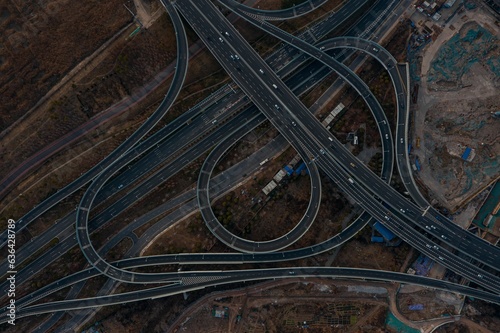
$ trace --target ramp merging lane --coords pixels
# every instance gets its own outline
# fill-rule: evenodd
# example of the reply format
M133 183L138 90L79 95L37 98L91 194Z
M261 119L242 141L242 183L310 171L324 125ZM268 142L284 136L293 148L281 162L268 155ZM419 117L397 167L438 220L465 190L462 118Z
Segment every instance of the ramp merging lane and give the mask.
M306 14L316 9L327 2L329 0L309 0L293 6L286 9L276 10L266 10L250 7L242 3L234 1L234 5L244 11L248 14L252 16L260 19L272 21L273 20L282 20L296 18Z
M177 273L183 283L170 286L157 287L144 290L99 297L73 300L67 300L30 306L19 310L16 317L21 318L27 316L59 311L76 310L94 307L107 306L163 297L201 289L215 285L221 285L239 282L278 278L322 277L327 278L354 278L366 280L387 281L420 285L448 291L453 291L495 303L500 303L500 296L465 286L431 278L394 272L349 268L302 267L298 268L290 268L283 268L235 271L189 272ZM0 320L0 324L5 322L9 319L5 316Z
M274 278L318 276L325 277L350 277L418 284L461 293L500 304L498 295L437 280L397 273L343 268L302 268L234 271L213 271L147 274L135 273L124 269L152 265L179 263L186 264L269 262L290 260L305 257L328 250L343 243L368 222L369 216L366 212L345 231L325 242L307 248L284 252L264 253L186 254L133 258L109 264L102 259L91 244L87 226L88 216L93 200L106 180L121 168L119 158L95 180L85 194L77 213L77 237L85 256L94 267L68 277L43 288L20 301L21 308L18 317L55 311L86 308L135 301L140 299L155 298L210 286L244 281ZM321 192L317 182L317 166L321 167L337 184L341 189L348 193L376 218L382 221L401 238L431 257L444 256L444 265L456 271L460 268L467 270L462 275L498 293L500 288L490 285L498 282L495 276L479 269L471 273L471 264L447 250L438 248L426 249L428 239L413 239L415 231L427 231L417 222L432 223L433 221L417 214L411 205L405 205L406 211L397 212L399 202L388 202L391 212L372 199L366 174L357 174L364 169L358 162L350 169L346 161L360 162L354 160L342 150L338 143L319 130L316 123L304 114L289 114L290 110L302 111L300 105L290 97L288 90L260 58L242 59L245 69L235 70L234 66L222 64L228 72L302 156L311 171L311 194ZM32 306L27 305L48 294L101 273L115 280L134 283L145 283L163 281L171 285L136 292L78 300L69 300ZM204 39L211 27L204 26L202 31L200 17L215 15L205 23L212 26L216 34L221 32L216 27L224 26L227 36L236 45L224 45L220 48L209 47L219 61L227 61L231 51L245 49L246 45L232 27L226 25L220 13L214 12L211 4L204 1L194 4L179 0L174 4ZM341 38L327 41L318 47L348 47L362 50L378 59L389 71L398 99L398 119L400 112L407 115L407 92L403 91L402 80L391 56L371 42L359 39ZM122 146L133 146L161 117L175 98L182 85L187 66L187 58L178 57L178 64L174 82L158 111L135 133ZM242 133L235 133L218 147L205 163L206 169L200 174L199 193L207 193L199 204L203 208L210 207L208 192L210 175L220 156ZM354 73L341 66L335 68L348 75L365 100L372 98L378 104L366 85L362 87ZM162 1L179 31L180 20L170 4ZM303 50L332 67L332 62L320 53ZM255 253L255 242L244 245L238 244L236 249ZM239 77L245 74L258 79L253 82L268 88L263 89ZM438 224L440 228L433 235L439 239L438 234L452 227ZM185 36L183 31L178 36L178 52L185 49L179 36ZM230 246L240 241L232 235L226 240ZM383 144L387 138L384 127L379 124ZM318 200L311 200L310 205L317 213ZM251 69L250 62L258 66L262 76L257 73L257 68ZM272 81L279 87L277 92L270 87ZM399 148L406 150L406 137ZM415 229L409 230L406 222L411 222ZM466 245L471 246L470 238L464 237ZM358 180L362 185L355 184L350 176ZM392 143L387 141L389 148L392 155ZM283 248L269 248L265 252ZM342 156L334 158L333 153ZM289 240L281 239L288 245ZM182 79L177 75L183 72ZM289 39L292 44L297 40ZM400 128L407 129L407 124ZM214 213L209 209L212 218ZM122 155L127 151L124 147Z
M129 163L127 162L138 154L130 154L141 149L141 147L148 146L145 144L155 137L159 136L160 137L167 136L167 134L174 132L178 133L177 137L182 136L180 137L186 138L186 134L181 133L183 130L175 130L174 126L169 125L181 124L187 122L194 116L198 114L203 108L205 104L210 103L210 99L206 99L199 104L195 107L191 109L185 114L179 118L176 119L173 123L168 125L140 144L134 150L127 153L128 159L122 158L123 163ZM114 194L110 190L116 191L116 188L121 184L126 186L138 176L129 175L129 173L135 169L137 165L133 165L131 169L127 169L125 173L122 174L115 179L111 182L106 184L106 189L99 192L96 200L100 200L100 197L104 198L105 197ZM120 207L119 203L110 207L104 212L89 222L91 227L90 231L95 230L99 226L93 227L95 223L99 223L98 225L102 224L102 217L106 217L105 212L110 209L116 212L115 206ZM155 151L161 148L157 148L144 158L151 162L151 161L155 159L160 155L166 155L163 152L159 153ZM231 89L227 88L226 90L223 86L218 92L213 93L214 96L225 96ZM35 249L42 245L36 245L43 241L43 237L38 237L40 238L36 238L34 242L27 244L29 246L33 245ZM143 196L140 194L134 194L138 191L134 190L130 192L123 198L119 201L128 201L127 197L135 197L136 195ZM68 221L74 219L74 216L69 215L69 219L65 217L59 224L53 227L59 227ZM43 235L44 237L46 234L53 235L46 239L48 241L53 237L54 233L50 232ZM250 110L245 110L244 113L250 116ZM175 146L175 143L169 144L173 141L170 140L168 146L171 147L172 145ZM390 179L390 175L383 175L386 179ZM19 275L20 281L22 281L22 271ZM279 72L284 72L288 67L284 68ZM56 246L56 247L60 247L59 245L63 245L64 241ZM191 129L195 124L194 122L190 125ZM169 171L165 174L173 174L173 172ZM209 111L205 111L205 114L207 114L212 110L207 110ZM124 208L118 208L118 213ZM237 119L232 119L231 122L237 121ZM156 143L150 144L156 147ZM54 249L49 252L53 252L58 249ZM58 258L51 255L50 258ZM153 181L158 182L160 181L159 177L157 181L153 180ZM161 176L161 180L164 180L163 176ZM203 150L203 147L198 150ZM20 251L19 255L23 254ZM187 118L183 116L188 115ZM140 173L143 173L148 171L144 171ZM379 121L385 121L383 120L376 120ZM235 108L238 105L234 105ZM161 172L164 174L166 172ZM238 100L241 98L237 98ZM18 259L20 258L18 255ZM183 129L186 130L186 128Z
M88 183L116 158L114 152L92 169L38 205L24 216L16 221L16 230L20 231L28 225L39 216L68 196L76 191ZM314 31L313 35L310 33L303 33L299 36L308 41L312 41L325 35L337 27L347 19L360 8L364 6L368 0L351 0L340 8L338 12L332 14L324 20L317 23L312 26L309 32ZM196 115L196 111L191 109L145 140L137 145L137 147L127 153L132 155L138 156L155 144L154 140L171 135L177 127L181 127L182 124L187 123L192 116ZM288 53L287 49L281 48L272 54L267 61L280 71ZM7 240L7 232L5 231L0 234L0 248L5 247ZM220 89L220 93L232 91L228 84ZM289 73L294 68L287 67Z
M443 218L446 223L447 230L439 226L436 230L443 232L440 238L450 246L462 252L462 254L471 257L475 260L491 267L498 271L500 267L500 262L498 255L500 249L464 230L447 219ZM231 8L246 20L265 31L297 48L318 60L326 63L330 62L330 57L320 50L266 22L256 20L233 8ZM391 207L398 213L402 213L406 220L411 210L413 214L420 214L421 212L417 207L409 202L389 186L385 184L381 185L394 194L393 197L398 199L399 204L391 200L390 196L386 196L385 203ZM467 265L472 268L468 272L470 277L474 274L472 280L484 285L485 283L482 279L482 273L475 273L476 266L469 264ZM397 107L401 109L406 109L406 104L403 87L401 87ZM374 95L366 95L367 91L355 87L358 92L363 96L368 96L365 100L370 108L374 107L372 101ZM372 185L366 180L362 180L364 186L373 190ZM391 218L386 216L380 221L385 224ZM231 5L228 0L218 0L227 6ZM426 223L432 224L435 221L424 217ZM380 182L371 175L369 176L376 182ZM426 248L418 248L425 253ZM467 246L461 239L467 240ZM419 224L420 228L424 231L422 224ZM343 73L343 77L350 75ZM449 262L442 262L446 266ZM344 70L344 67L336 70ZM362 167L357 170L361 171ZM471 266L475 266L474 270Z
M76 222L76 236L81 250L89 263L105 275L116 280L132 283L136 282L137 276L142 276L146 281L152 275L131 272L119 269L106 262L98 253L95 249L91 241L88 227L89 215L94 200L97 194L106 181L122 168L124 165L120 163L120 159L117 159L97 177L93 181L84 194L77 209ZM180 91L184 81L187 70L188 58L188 45L186 35L180 18L170 3L162 2L169 13L176 32L177 40L178 59L173 82L167 94L155 113L147 119L145 123L125 141L123 145L134 145L142 138L158 123L174 102Z
M395 220L395 222L414 221L415 217L411 218L406 215L392 214L379 202L368 201L374 184L388 190L384 193L377 192L390 207L395 210L411 210L411 214L419 214L420 210L387 185L374 178L372 173L363 166L358 166L348 172L344 171L351 169L345 165L356 162L349 152L339 156L339 151L346 150L335 141L331 147L326 145L329 135L317 120L313 118L288 90L239 34L207 1L201 1L194 4L184 1L177 1L175 5L199 35L206 40L208 36L216 36L222 32L229 34L228 43L218 40L208 43L208 47L225 68L235 81L259 107L282 134L288 130L284 126L285 122L289 123L295 121L298 126L292 128L292 132L297 138L296 142L291 137L286 138L295 146L300 142L306 145L310 153L314 155L321 152L316 159L331 178L336 179L336 175L342 172L361 181L362 188L359 184L344 185L350 194L354 195L353 190L364 192L361 205L377 218L381 220ZM462 267L472 267L461 275L489 289L499 290L492 281L498 281L497 277L477 267L445 250L440 249L445 259L442 264L458 272L463 271ZM414 231L403 230L398 233L413 246L437 259L437 255L418 240L412 240ZM321 60L327 57L324 53L317 49L287 36L287 41L300 46L313 56ZM246 69L238 71L229 59L231 54L244 54L245 58L238 64ZM277 85L282 96L276 93L271 84ZM477 274L486 275L485 280ZM289 110L294 110L293 115Z
M217 218L212 210L209 190L210 188L210 179L214 169L218 162L231 146L242 138L247 132L237 131L227 138L213 150L205 160L200 172L197 187L197 195L199 208L206 225L211 232L215 236L226 245L236 250L253 253L256 252L270 252L280 250L292 244L302 237L309 229L316 217L320 206L321 196L321 181L318 169L315 164L309 164L307 167L310 172L310 177L311 193L308 207L304 215L297 225L291 230L282 236L272 240L264 241L253 241L236 236L224 227ZM298 152L300 156L307 156L307 152L302 149Z

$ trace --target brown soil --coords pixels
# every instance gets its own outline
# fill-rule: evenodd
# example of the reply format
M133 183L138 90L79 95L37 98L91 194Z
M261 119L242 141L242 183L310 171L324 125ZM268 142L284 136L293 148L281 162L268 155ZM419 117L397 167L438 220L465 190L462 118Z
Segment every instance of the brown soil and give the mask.
M165 39L165 32L173 36L173 29L166 15L163 15L161 19L148 30L137 35L133 38L123 38L114 43L104 59L85 76L72 82L71 86L66 92L24 121L22 126L18 127L3 140L7 153L2 160L2 177L21 162L41 148L60 137L68 133L94 116L131 93L134 89L147 81L162 68L166 67L175 57L175 44Z
M378 328L383 327L387 309L387 305L383 297L376 300L370 296L353 295L347 291L346 282L330 283L325 280L313 280L306 283L285 282L273 283L267 282L243 289L207 297L189 309L186 314L176 320L175 326L171 326L168 332L179 332L183 330L193 332L295 332L299 331L316 332L383 332ZM220 313L224 318L216 318L213 313ZM210 326L210 330L202 329ZM358 283L349 283L353 285Z
M423 289L412 293L398 293L398 306L400 314L412 321L418 321L440 317L444 315L453 315L457 314L457 307L461 305L461 300L457 298L455 294L448 294L444 292L427 289ZM409 305L422 304L424 305L423 310L410 310Z
M3 5L1 9L0 26L3 32L1 42L4 46L0 52L0 69L3 73L0 80L0 88L1 94L0 129L4 130L16 120L25 112L56 83L66 73L76 64L100 45L131 20L131 16L123 6L123 1L109 1L97 4L92 2L74 2L63 0L54 0L46 3L36 2L31 3L11 2Z
M308 205L310 194L310 181L308 176L300 176L284 179L276 189L267 196L261 190L272 180L274 175L289 161L297 154L293 148L289 148L283 154L267 163L252 179L213 203L214 211L223 225L229 230L239 236L247 239L263 241L273 239L281 236L293 228L302 217Z
M499 151L497 121L491 118L490 112L498 109L498 80L485 64L486 59L479 59L458 81L448 82L454 86L442 89L434 85L431 89L428 79L434 61L444 61L439 58L439 50L457 33L463 36L471 29L476 29L479 24L494 36L498 35L499 28L493 23L494 19L480 8L473 12L462 16L455 16L451 22L454 28L447 27L427 46L422 55L422 80L418 98L418 110L415 114L415 135L420 141L420 148L415 149L411 161L418 157L423 168L416 178L426 185L424 190L433 194L429 197L433 204L438 204L453 212L467 203L498 176ZM465 44L471 48L471 53L467 53L460 59L463 63L455 66L466 66L475 47L480 46L480 37ZM467 163L460 158L467 146L475 150L475 158ZM490 52L490 56L498 56L498 47ZM469 15L473 17L474 21L469 20ZM498 40L491 42L498 44Z

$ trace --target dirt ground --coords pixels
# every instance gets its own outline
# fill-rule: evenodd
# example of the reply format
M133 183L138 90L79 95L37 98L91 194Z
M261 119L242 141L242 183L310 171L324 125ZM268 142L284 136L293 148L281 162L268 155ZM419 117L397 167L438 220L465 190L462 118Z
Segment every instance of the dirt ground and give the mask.
M5 150L9 153L3 155L1 177L21 162L41 148L76 128L124 97L132 93L137 86L143 84L162 68L166 67L175 57L175 46L164 38L165 29L169 34L173 34L173 28L164 14L157 24L151 27L147 33L140 33L132 39L121 38L107 50L107 55L84 76L73 80L64 94L53 100L45 108L41 108L2 140Z
M460 313L463 299L455 294L449 293L442 291L437 291L416 286L408 286L402 286L398 294L398 308L400 313L411 321L420 321L440 317L444 315L455 315ZM410 305L423 304L423 310L410 310Z
M499 110L498 90L500 86L500 76L492 68L500 59L498 37L487 41L488 33L497 37L500 33L500 28L494 24L494 19L479 8L464 14L456 15L435 39L426 48L423 54L421 67L422 77L415 117L415 137L413 141L414 150L411 158L412 164L417 156L423 169L416 175L429 190L434 204L438 203L452 212L459 208L500 175L500 143L498 129L498 120L491 118L491 112ZM451 66L446 62L453 48L459 47L463 55ZM464 161L461 157L467 147L472 148L471 161ZM455 34L464 41L453 44L448 42ZM417 137L421 146L417 147ZM456 67L463 71L452 70Z
M500 313L500 306L495 304L489 303L483 301L477 300L472 301L467 298L463 311L464 316L469 319L473 322L493 332L500 332L500 318L498 314ZM470 325L468 326L474 327L474 325Z
M65 0L52 0L35 2L5 1L0 5L0 26L3 33L0 38L2 46L0 50L0 90L1 94L0 129L4 130L31 108L37 100L41 97L67 72L82 59L98 47L132 19L130 15L122 5L128 1L109 1L97 4L92 2L73 2Z
M211 297L201 304L190 309L188 314L178 319L175 326L170 328L168 332L235 332L295 332L299 331L312 332L382 332L387 308L385 293L372 295L350 291L351 284L363 289L363 284L344 282L334 282L326 280L315 280L301 283L293 282L283 282L273 288L266 287L266 283L218 296ZM376 290L385 290L381 285L377 285ZM373 285L366 285L368 291Z

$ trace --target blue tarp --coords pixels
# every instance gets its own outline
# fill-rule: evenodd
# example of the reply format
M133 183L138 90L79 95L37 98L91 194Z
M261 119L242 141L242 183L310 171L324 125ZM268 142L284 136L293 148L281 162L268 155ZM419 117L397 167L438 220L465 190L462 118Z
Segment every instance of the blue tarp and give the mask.
M423 304L416 304L412 305L409 305L409 310L414 311L419 310L423 310L424 307Z
M307 172L308 174L308 170L306 168L306 165L303 161L296 169L296 171L295 169L296 174L300 174L302 171L302 170L306 169L306 174Z
M289 176L293 173L293 169L287 165L284 167L284 169L287 173Z
M389 241L392 240L395 236L393 233L379 222L377 221L374 225L375 228L385 239Z
M467 147L464 152L462 156L463 161L464 160L467 160L470 154L471 150L471 148Z
M384 242L384 238L382 237L376 236L372 236L371 238L371 242L374 243L382 243Z

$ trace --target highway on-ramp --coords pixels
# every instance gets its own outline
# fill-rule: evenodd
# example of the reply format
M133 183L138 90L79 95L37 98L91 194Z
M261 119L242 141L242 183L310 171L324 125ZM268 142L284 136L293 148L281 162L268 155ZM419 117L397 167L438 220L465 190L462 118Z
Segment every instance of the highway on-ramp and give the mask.
M177 1L175 5L194 29L206 42L208 47L231 76L282 134L291 131L298 141L291 137L287 138L292 145L305 144L311 155L309 159L321 164L324 171L352 196L356 196L359 203L379 220L387 220L386 224L394 231L402 225L407 226L405 221L416 222L422 227L422 218L418 208L377 178L364 166L355 164L357 161L338 142L328 143L329 134L289 91L231 25L227 23L217 10L213 9L209 3L201 1L194 4L184 1ZM498 278L444 249L439 249L444 265L483 286L492 290L500 290L496 286ZM438 255L435 250L429 250L426 245L435 243L431 240L426 240L425 234L421 239L414 239L415 229L406 227L405 230L397 230L397 234L403 239L423 252L437 259ZM316 48L305 45L292 37L288 41L307 49L308 53L320 60L327 60L325 54ZM229 59L233 54L245 54L238 66L245 69L238 70ZM374 191L392 208L388 210L382 203L372 199L368 200L370 191ZM337 177L343 173L361 181L348 183L346 177L342 179ZM208 37L216 35L221 39L208 42ZM410 214L398 214L399 210L409 210ZM485 243L472 237L475 245ZM291 127L285 126L294 122L298 125ZM381 193L376 187L388 189ZM229 34L227 43L222 36ZM350 163L354 164L354 168L349 167ZM499 264L493 260L490 264ZM279 87L273 89L273 84ZM343 179L346 183L339 183ZM470 267L464 271L463 267ZM447 236L452 237L451 232Z

